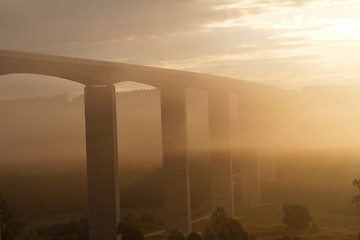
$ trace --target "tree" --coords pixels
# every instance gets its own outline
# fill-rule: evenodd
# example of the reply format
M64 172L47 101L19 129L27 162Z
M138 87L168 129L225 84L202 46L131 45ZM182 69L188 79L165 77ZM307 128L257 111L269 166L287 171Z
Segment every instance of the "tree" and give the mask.
M360 194L358 195L353 197L352 202L358 206L360 206ZM360 178L358 179L354 179L352 183L354 187L356 187L360 192Z
M242 225L233 218L227 216L225 211L223 207L217 207L213 213L210 219L209 223L206 227L203 233L203 239L206 240L247 240L248 236L247 232L243 230Z
M305 230L309 228L310 224L313 220L310 214L310 212L308 208L300 204L284 204L282 208L284 215L283 220L282 218L283 223L290 227L290 228L298 230Z
M0 224L1 240L11 240L15 239L15 238L23 227L25 227L26 223L24 221L20 221L15 219L13 213L10 209L8 203L9 202L0 195Z
M230 218L229 221L228 225L229 233L229 239L246 240L248 239L248 235L246 231L243 230L242 226L239 222L232 218Z
M138 228L138 227L130 222L123 222L119 224L118 228L118 232L121 233L121 239L124 240L144 240L144 235Z
M76 232L77 240L88 240L89 238L89 222L87 218L82 218L79 223L79 227L78 227Z

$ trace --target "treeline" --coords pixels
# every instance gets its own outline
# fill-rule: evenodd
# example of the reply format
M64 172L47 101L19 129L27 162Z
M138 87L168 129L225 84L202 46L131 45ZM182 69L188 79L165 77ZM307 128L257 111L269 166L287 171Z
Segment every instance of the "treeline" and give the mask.
M37 231L38 236L44 239L45 240L49 239L54 240L88 240L89 238L89 228L88 219L83 218L78 221L72 220L67 222L59 223L56 224L52 226L44 227L40 227Z

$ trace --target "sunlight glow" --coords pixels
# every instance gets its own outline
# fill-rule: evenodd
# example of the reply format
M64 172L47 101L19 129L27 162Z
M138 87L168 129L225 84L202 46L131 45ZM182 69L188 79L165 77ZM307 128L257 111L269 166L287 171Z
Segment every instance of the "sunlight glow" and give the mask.
M325 19L321 20L328 26L326 28L320 31L314 32L313 38L315 39L330 40L360 40L360 19L352 18L348 19L343 19L337 20L329 19Z

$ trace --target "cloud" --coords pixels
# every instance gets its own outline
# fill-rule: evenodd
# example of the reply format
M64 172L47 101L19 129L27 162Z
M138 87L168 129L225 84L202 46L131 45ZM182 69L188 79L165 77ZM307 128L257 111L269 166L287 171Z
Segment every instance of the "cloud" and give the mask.
M301 6L312 3L330 3L335 1L316 0L268 1L263 0L253 1L246 0L242 1L199 0L189 1L165 0L124 0L120 1L114 0L97 1L93 0L79 0L75 1L69 0L0 0L0 27L2 31L0 38L0 48L27 50L46 50L61 46L65 47L71 43L78 43L79 45L113 43L139 38L153 37L192 31L207 26L217 26L241 19L244 15L253 14L258 14L268 11L273 7L284 6Z
M145 0L129 1L117 1L113 0L99 1L90 1L80 0L76 1L38 0L31 1L21 0L6 1L0 0L0 26L3 33L0 38L1 48L15 48L19 46L23 48L38 48L76 42L83 44L108 41L109 39L124 40L132 37L137 38L153 36L159 36L191 30L212 21L223 21L230 18L238 17L240 13L234 10L228 9L216 11L206 1L171 1L159 0L149 1Z
M303 81L304 77L314 80L327 77L325 70L311 70L323 66L329 66L329 62L346 63L344 59L334 60L329 52L337 52L337 56L345 56L348 51L343 49L344 45L356 46L359 37L358 32L359 21L356 1L336 0L194 0L189 1L169 0L105 0L101 1L91 0L0 0L0 27L2 31L0 38L0 48L107 60L201 72L259 81L274 81L283 82L282 77L290 83Z

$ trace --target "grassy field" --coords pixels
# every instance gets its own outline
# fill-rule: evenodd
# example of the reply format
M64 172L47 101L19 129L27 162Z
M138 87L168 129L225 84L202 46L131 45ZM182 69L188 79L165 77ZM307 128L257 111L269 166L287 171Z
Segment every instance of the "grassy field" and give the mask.
M317 153L284 155L278 158L277 181L262 183L262 201L269 204L260 207L250 208L236 208L236 216L241 216L239 220L246 231L257 239L270 240L279 240L286 235L291 236L298 235L301 239L318 240L346 240L351 239L356 240L360 229L360 212L351 202L352 197L359 193L351 184L352 180L360 175L360 154L332 154L315 152ZM52 181L43 181L44 177L32 177L32 175L17 176L12 181L19 185L23 180L26 184L34 178L36 182L28 193L18 196L16 191L9 187L18 185L0 185L8 194L14 193L9 199L17 199L16 203L23 209L28 206L39 209L28 208L20 218L24 219L28 224L22 233L21 239L40 240L36 235L37 229L74 219L78 220L87 216L86 207L83 208L84 192L77 191L85 184L84 177L79 181L77 175L65 175L67 188L63 195L59 193L50 196L57 201L50 201L44 193L49 193L48 189L64 189L56 186L63 183L61 173L57 175L45 176ZM135 224L146 234L164 229L164 211L160 200L162 196L161 185L161 173L157 172L144 174L138 171L135 175L128 174L132 179L131 183L123 188L122 196L127 195L128 200L122 202L121 215L123 219L130 219ZM290 231L281 221L283 214L281 208L285 204L301 203L309 208L314 221L319 228L318 232L314 233ZM198 203L193 206L192 216L193 220L209 213L210 205L207 194L202 188L208 185L192 185L192 193L196 194L198 188L201 193L197 198ZM193 230L199 232L203 230L208 221L201 221L193 224ZM153 192L148 190L139 195L136 191L132 192L127 189L145 189L155 189L156 197L146 197ZM33 197L32 202L27 201L26 196L31 196L31 191L35 191L37 195ZM147 239L154 240L166 239L166 236L152 236ZM151 204L141 204L141 199L151 199ZM136 204L130 205L132 198L136 198ZM6 175L2 175L3 180L9 182ZM77 185L71 185L70 182L77 182ZM40 211L46 203L47 208ZM71 196L76 204L72 205ZM78 206L83 206L78 210L74 210ZM40 184L41 189L34 189ZM20 206L23 202L28 205ZM50 213L44 214L46 209ZM57 213L56 208L60 209Z
M359 232L360 215L356 211L352 214L332 214L321 211L311 211L314 221L319 228L319 232L314 233L304 232L299 232L291 230L281 222L283 214L281 210L281 205L274 205L270 204L265 206L250 208L236 208L236 215L242 217L238 219L250 236L255 236L257 240L280 240L284 235L293 236L298 236L302 239L313 240L356 240ZM122 214L125 218L132 215L132 222L138 226L140 230L146 234L164 229L163 212L163 208L126 208L122 210ZM29 224L23 232L22 237L37 240L42 238L36 237L35 229L41 226L50 226L59 222L63 222L73 219L79 219L87 215L83 212L68 213L44 216L38 216L25 219ZM195 222L192 226L194 231L201 233L207 224L207 220ZM164 240L168 238L164 235L147 237L150 240ZM153 220L147 222L142 219L143 213L152 216Z

